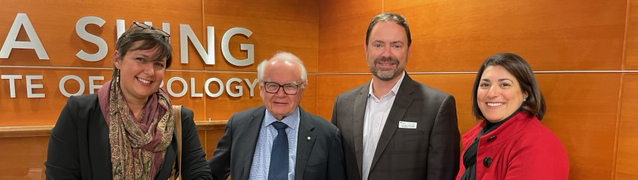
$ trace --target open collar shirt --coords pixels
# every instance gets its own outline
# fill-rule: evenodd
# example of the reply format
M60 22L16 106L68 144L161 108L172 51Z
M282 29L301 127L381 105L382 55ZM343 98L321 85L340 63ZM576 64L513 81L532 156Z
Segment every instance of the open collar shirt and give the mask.
M367 180L370 171L372 167L371 166L377 145L380 137L388 116L401 84L405 76L405 72L403 72L401 77L392 88L391 91L379 98L374 95L373 90L373 79L371 82L365 111L363 135L363 149L364 149L362 161L363 180Z

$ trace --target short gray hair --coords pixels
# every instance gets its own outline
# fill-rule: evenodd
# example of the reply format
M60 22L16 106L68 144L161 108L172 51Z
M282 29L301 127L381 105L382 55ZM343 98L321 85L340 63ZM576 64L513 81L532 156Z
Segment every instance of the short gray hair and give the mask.
M258 64L257 69L258 79L260 82L264 82L263 79L264 75L265 65L271 60L276 58L280 58L286 60L296 63L299 66L300 70L300 74L302 82L300 83L306 83L307 81L307 73L306 69L303 64L303 63L298 57L291 53L281 51L283 52L278 52L273 55L270 59L263 60L262 62Z

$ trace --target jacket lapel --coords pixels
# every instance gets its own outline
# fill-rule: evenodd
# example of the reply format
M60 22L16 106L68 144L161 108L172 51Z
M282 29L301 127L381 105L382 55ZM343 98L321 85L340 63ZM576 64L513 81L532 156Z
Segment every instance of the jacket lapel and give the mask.
M355 142L355 151L359 173L361 176L362 172L362 167L363 145L363 123L365 116L366 103L368 98L369 90L371 84L369 82L367 85L363 86L361 90L355 99L353 110L354 110L353 115L353 140L352 142Z
M245 136L239 137L241 139L238 141L244 141L247 143L238 143L245 145L242 147L237 147L240 148L238 152L242 152L241 157L243 157L243 163L244 161L243 167L238 174L240 174L241 179L248 179L250 174L250 168L252 164L254 153L262 122L264 118L265 112L265 107L262 106L254 111L252 119L246 124L246 127L236 127L241 129L241 131L246 132Z
M313 131L315 127L311 122L310 115L299 107L300 114L300 118L298 134L297 139L297 153L295 169L295 175L297 180L302 180L307 163L312 151L313 146L316 139L316 136Z
M402 83L401 84L390 111L382 132L376 148L374 157L371 166L372 170L383 153L394 134L398 126L399 121L404 117L404 115L414 98L412 94L414 91L414 85L415 83L406 73Z

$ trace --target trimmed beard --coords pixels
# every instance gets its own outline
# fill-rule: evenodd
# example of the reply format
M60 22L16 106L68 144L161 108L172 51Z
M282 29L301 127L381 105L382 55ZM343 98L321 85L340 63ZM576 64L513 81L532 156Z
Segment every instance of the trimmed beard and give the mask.
M374 60L373 64L369 64L368 67L373 75L379 79L383 81L388 81L393 79L397 76L405 70L399 66L399 61L396 59L392 57L379 57ZM396 65L396 68L394 68L388 73L383 72L379 69L375 65L381 62L388 63L392 63Z

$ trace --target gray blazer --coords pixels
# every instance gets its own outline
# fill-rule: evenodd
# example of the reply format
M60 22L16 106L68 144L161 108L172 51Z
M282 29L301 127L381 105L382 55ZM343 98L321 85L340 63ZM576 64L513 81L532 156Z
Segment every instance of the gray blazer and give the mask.
M344 159L343 155L340 131L333 125L321 117L312 115L300 108L300 121L297 142L297 152L295 172L296 180L317 180L334 179L336 180L345 179ZM212 158L208 161L212 170L214 179L226 179L230 173L232 179L236 179L245 180L249 179L251 165L253 161L253 157L261 125L264 118L266 108L262 106L234 114L229 120Z
M426 179L437 180L454 179L459 167L459 135L454 97L446 93L419 83L411 79L406 73L395 99L382 132L372 161L369 179L398 179L402 180L411 179ZM370 83L341 94L336 98L333 110L332 122L341 130L345 157L346 171L348 179L362 179L363 135L363 124ZM416 129L399 128L399 121L418 123Z

